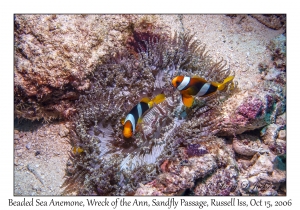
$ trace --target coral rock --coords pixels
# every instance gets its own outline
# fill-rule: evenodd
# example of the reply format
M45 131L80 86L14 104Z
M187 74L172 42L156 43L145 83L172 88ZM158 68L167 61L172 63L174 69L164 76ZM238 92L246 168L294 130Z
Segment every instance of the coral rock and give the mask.
M57 118L68 118L76 112L74 102L82 92L89 89L91 84L89 78L95 70L97 65L102 62L102 56L108 53L108 49L122 49L124 40L129 34L128 29L129 25L146 16L128 15L129 16L115 15L20 15L18 14L14 16L15 57L14 82L15 104L15 113L16 117L34 120L44 119L48 121Z
M220 135L225 135L240 134L248 130L253 130L265 126L271 122L269 121L275 121L277 115L282 114L285 108L285 101L283 95L278 95L268 91L264 91L256 92L255 90L251 93L250 91L245 92L236 96L235 99L231 98L226 101L225 109L225 116L220 121L220 126L221 128L219 132ZM282 100L279 99L282 98Z
M263 152L267 151L267 150L261 142L261 141L253 136L247 135L240 135L242 136L238 136L238 138L233 139L233 144L232 142L233 149L235 152L242 155L251 156L255 155L258 152Z
M168 167L169 171L161 174L155 179L156 187L155 192L164 194L165 195L176 195L189 188L195 188L196 189L192 192L197 195L237 195L237 180L236 182L237 176L236 163L234 159L233 151L227 148L226 147L223 140L217 138L213 138L209 141L203 143L207 149L208 154L203 154L200 156L187 157L182 161L172 161ZM142 191L146 188L138 189L137 192L145 194L140 194L136 193L136 195L150 195L149 191ZM148 186L152 194L153 188L152 181L144 186ZM194 182L197 180L203 180L200 182ZM184 151L183 158L186 154ZM211 187L204 187L209 185ZM217 183L216 180L220 180ZM211 143L215 146L210 145Z
M229 168L223 169L219 169L211 176L206 179L204 183L200 183L196 186L194 191L195 195L212 195L217 196L215 195L221 196L238 195L237 186L238 186L237 179L238 175L237 171L233 168L227 167Z
M277 136L279 131L282 127L283 126L275 124L271 124L267 126L261 131L262 140L263 139L265 144L269 144L270 142L274 142Z
M270 153L266 153L261 155L257 154L255 155L250 162L249 167L248 165L249 170L241 171L239 178L239 184L240 192L244 195L273 195L284 194L281 188L285 188L286 174L284 170L277 169L276 164L276 158L274 154Z
M272 29L278 30L283 27L284 27L286 23L286 19L285 15L250 15L253 17L259 21L259 22Z
M257 174L261 173L272 173L273 171L273 164L270 159L269 156L265 155L260 155L260 156L255 163L251 168L249 171L249 176L259 175Z
M278 134L278 138L282 140L286 140L286 130L280 130Z

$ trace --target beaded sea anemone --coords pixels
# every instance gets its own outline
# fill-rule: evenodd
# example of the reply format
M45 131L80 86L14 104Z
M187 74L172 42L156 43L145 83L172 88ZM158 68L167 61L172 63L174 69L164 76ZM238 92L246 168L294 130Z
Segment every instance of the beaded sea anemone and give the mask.
M180 94L171 84L172 78L179 75L190 76L198 75L208 81L221 82L231 74L224 60L215 62L207 52L204 44L188 33L182 34L175 33L172 37L167 35L153 36L139 42L134 50L125 50L113 53L104 57L91 76L91 88L82 95L76 103L78 112L73 118L73 131L71 143L75 148L80 148L84 151L71 154L71 162L67 169L70 176L65 183L67 194L73 191L81 195L132 195L136 193L137 188L152 181L161 173L166 170L164 166L171 160L184 161L184 156L191 157L209 154L211 144L202 142L211 142L219 128L216 118L220 113L220 104L229 96L232 85L227 85L225 89L205 98L196 98L192 107L188 109L182 104ZM145 114L139 130L135 132L131 138L124 138L120 121L143 97L153 98L160 93L165 94L166 100L155 106Z

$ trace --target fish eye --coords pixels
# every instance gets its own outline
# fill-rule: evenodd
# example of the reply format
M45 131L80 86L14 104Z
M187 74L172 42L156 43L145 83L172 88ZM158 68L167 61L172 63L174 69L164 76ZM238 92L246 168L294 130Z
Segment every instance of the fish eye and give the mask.
M178 81L176 81L176 85L179 86L180 84L180 82Z

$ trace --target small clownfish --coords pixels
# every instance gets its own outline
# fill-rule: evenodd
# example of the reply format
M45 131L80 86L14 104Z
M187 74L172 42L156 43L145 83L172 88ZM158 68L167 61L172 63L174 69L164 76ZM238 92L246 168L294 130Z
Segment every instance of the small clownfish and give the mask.
M155 97L155 98L151 100L148 98L147 97L142 99L137 105L132 108L132 109L128 114L125 119L122 119L121 122L124 125L123 132L124 137L129 138L132 136L137 126L137 124L141 122L143 114L148 110L153 107L154 104L158 104L164 101L165 100L165 96L164 94L160 94Z
M83 149L79 147L73 147L73 150L72 150L74 154L79 154L83 152Z
M212 82L208 82L204 79L200 77L196 76L192 77L182 76L176 76L172 81L173 86L177 88L180 92L182 96L182 98L183 104L187 107L191 107L193 103L194 99L193 96L197 96L204 97L208 96L214 93L218 90L222 91L225 87L226 83L231 82L234 78L234 76L230 76L226 78L223 82L223 83Z

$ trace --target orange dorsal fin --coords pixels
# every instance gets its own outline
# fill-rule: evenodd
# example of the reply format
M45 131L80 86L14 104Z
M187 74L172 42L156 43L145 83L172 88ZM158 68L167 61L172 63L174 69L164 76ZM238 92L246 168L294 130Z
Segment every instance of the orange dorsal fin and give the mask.
M199 76L195 75L192 77L192 78L196 80L197 82L201 82L206 83L207 81L203 78Z
M203 78L197 75L193 75L192 78L199 78L203 79Z

